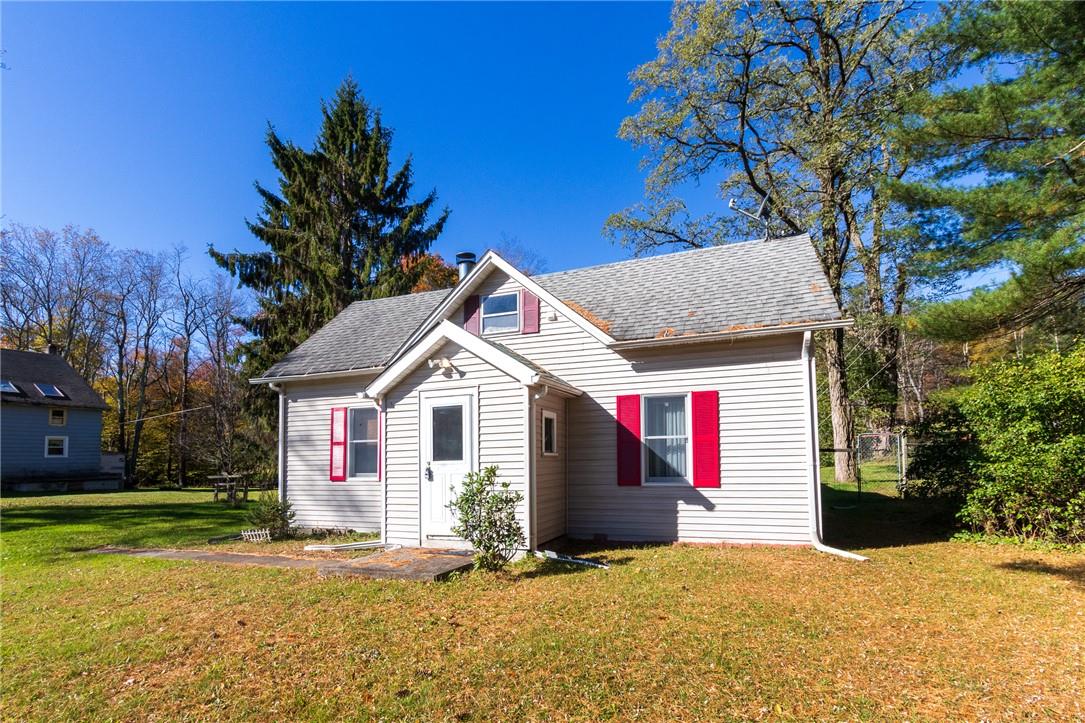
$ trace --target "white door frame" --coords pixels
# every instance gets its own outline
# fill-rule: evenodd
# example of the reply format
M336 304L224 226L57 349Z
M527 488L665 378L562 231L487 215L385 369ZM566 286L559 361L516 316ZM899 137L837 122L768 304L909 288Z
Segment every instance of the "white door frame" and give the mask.
M466 471L477 470L479 442L478 386L464 386L435 391L424 391L419 394L418 448L419 452L419 492L418 503L419 525L419 544L423 547L461 547L466 544L443 529L435 530L431 527L427 529L429 506L432 500L429 496L432 484L442 484L440 465L433 462L431 449L432 435L432 408L447 403L461 403L465 413L463 422L464 444L464 456L463 465ZM428 480L427 470L433 470L435 480Z

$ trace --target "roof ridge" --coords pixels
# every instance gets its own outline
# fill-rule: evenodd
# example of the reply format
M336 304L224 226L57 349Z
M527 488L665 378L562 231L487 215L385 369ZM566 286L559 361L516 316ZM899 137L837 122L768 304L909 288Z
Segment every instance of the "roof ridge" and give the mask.
M766 239L750 239L679 251L643 256L563 270L535 275L530 277L535 280L543 279L560 275L585 271L646 262L665 258L669 259L674 257L733 248L739 246L758 243L778 243L786 241L792 241L805 238L809 240L809 232L789 236Z

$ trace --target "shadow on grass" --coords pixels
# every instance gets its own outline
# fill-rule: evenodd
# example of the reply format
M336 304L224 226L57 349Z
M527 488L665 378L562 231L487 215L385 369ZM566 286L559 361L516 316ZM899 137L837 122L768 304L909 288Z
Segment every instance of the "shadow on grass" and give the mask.
M117 505L28 505L7 508L3 513L4 533L26 532L36 536L53 534L52 528L64 530L63 543L41 550L48 557L57 552L78 552L105 544L128 547L142 547L182 543L204 542L212 536L235 533L245 525L245 507L234 508L210 502L188 503L164 503Z
M671 542L649 543L601 543L584 540L576 540L562 537L540 546L540 549L553 551L559 554L614 566L624 565L633 560L633 556L622 554L623 550L671 546ZM540 559L537 567L522 573L521 577L525 579L603 571L591 566L548 559Z
M1076 587L1080 589L1085 589L1085 562L1062 566L1036 560L1018 560L997 565L1000 569L1038 574L1044 574L1063 578L1069 581Z
M925 544L948 540L955 531L955 521L952 508L937 500L919 499L906 499L874 492L864 492L859 499L854 491L844 491L822 484L823 536L827 544L845 549L871 549Z

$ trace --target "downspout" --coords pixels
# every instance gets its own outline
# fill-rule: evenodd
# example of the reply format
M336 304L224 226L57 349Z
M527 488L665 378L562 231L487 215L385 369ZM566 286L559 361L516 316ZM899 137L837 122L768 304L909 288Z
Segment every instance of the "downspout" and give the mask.
M831 547L821 541L821 513L818 420L816 400L815 373L815 361L812 349L812 331L805 331L803 335L802 348L802 355L804 382L804 400L806 405L807 431L806 435L811 457L810 464L809 508L810 528L810 538L812 546L819 551L857 561L868 561L869 558L847 551Z

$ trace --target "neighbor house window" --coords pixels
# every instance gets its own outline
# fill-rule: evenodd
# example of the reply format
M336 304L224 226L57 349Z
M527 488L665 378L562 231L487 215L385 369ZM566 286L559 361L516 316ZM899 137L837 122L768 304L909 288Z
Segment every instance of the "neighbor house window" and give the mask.
M519 330L520 317L519 312L519 294L514 292L483 297L481 308L482 326L483 333L488 333Z
M35 388L44 396L50 398L65 399L66 395L56 385L48 383L34 383Z
M49 424L52 426L65 426L67 418L66 409L54 408L49 410Z
M348 438L350 473L350 477L375 477L378 471L379 417L377 409L370 407L350 408L349 440Z
M17 386L13 382L9 380L2 380L0 383L0 393L9 393L20 394L21 392Z
M645 452L645 478L647 482L660 484L688 482L691 457L688 412L688 395L671 395L667 396L643 396L643 436Z
M45 438L45 457L53 457L62 458L68 456L68 437L64 436L51 436Z
M553 412L547 411L542 411L542 446L544 455L557 455L557 430L556 426L557 422L556 416Z

